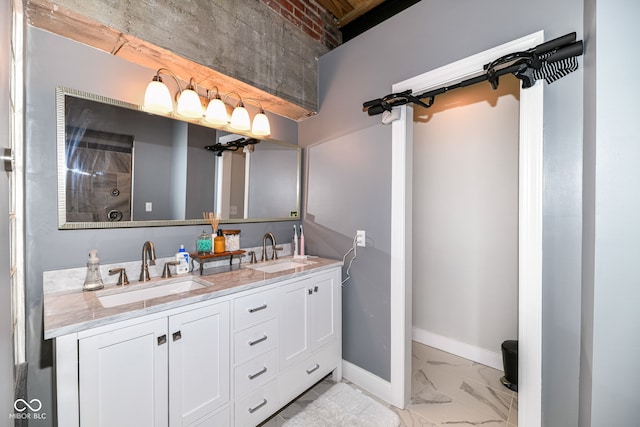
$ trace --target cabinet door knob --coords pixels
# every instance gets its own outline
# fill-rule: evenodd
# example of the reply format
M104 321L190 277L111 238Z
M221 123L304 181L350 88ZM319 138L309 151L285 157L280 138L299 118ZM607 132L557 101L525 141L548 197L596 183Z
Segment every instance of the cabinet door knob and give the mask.
M249 313L253 313L258 311L263 310L267 308L267 304L264 304L258 307L253 308L249 308L248 311Z
M259 409L267 404L267 400L263 398L263 399L257 406L248 409L248 412L252 414L253 413Z
M166 343L167 342L167 338L166 334L157 337L157 345L162 345Z
M311 295L313 294L313 289L311 288L308 289L308 294Z
M253 374L249 374L248 377L251 381L252 380L261 375L267 372L267 367L263 367L261 370Z
M310 369L308 369L306 370L307 374L311 374L312 373L319 369L320 365L316 363L314 367Z
M173 341L177 341L181 339L181 331L177 331L172 334L173 340Z
M253 346L262 342L266 340L267 340L268 337L265 334L264 336L248 343L250 345L248 346Z
M314 288L314 292L316 292L317 293L319 289L318 286L315 286Z

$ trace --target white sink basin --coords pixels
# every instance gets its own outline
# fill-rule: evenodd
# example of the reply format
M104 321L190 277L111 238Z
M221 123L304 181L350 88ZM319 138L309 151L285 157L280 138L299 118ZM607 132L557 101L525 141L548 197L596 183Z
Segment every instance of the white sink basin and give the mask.
M165 284L152 285L141 289L125 290L115 293L113 291L103 292L98 298L103 307L108 308L131 303L169 295L177 294L206 287L204 285L191 279Z
M305 263L288 260L284 261L266 264L263 265L259 264L249 265L245 265L246 267L263 272L270 273L274 273L306 266L314 262L305 262Z

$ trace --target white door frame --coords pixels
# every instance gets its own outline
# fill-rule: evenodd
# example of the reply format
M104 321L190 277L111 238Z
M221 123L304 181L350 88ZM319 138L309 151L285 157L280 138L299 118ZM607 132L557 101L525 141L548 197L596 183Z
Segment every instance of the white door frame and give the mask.
M542 203L543 181L543 83L538 83L531 88L520 91L519 168L519 253L518 257L519 279L519 369L518 426L523 427L541 425L542 279ZM404 409L410 398L411 381L412 279L411 227L412 203L412 107L402 106L400 118L392 124L391 292L390 300L391 316L391 404ZM532 48L544 41L544 35L541 31L513 41L393 85L391 92L395 93L410 89L417 93L447 85L483 73L483 65L504 55Z

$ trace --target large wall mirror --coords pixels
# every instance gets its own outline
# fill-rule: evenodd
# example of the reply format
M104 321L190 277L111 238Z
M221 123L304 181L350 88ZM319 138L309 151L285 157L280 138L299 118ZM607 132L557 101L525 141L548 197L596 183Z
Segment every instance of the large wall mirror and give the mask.
M263 139L246 149L217 153L206 148L242 136L173 117L150 114L135 105L59 86L56 92L57 116L58 212L59 229L106 228L204 224L203 211L221 214L221 223L299 220L301 151L295 144Z

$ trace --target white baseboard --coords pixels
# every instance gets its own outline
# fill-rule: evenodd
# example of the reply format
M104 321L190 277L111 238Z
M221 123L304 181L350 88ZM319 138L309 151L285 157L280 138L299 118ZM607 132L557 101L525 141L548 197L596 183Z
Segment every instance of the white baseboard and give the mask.
M413 340L420 343L455 355L502 371L503 367L502 356L500 352L494 352L446 337L418 328L414 326L412 330Z
M342 360L342 373L344 378L387 403L391 403L391 382L386 381L372 373L347 361Z

